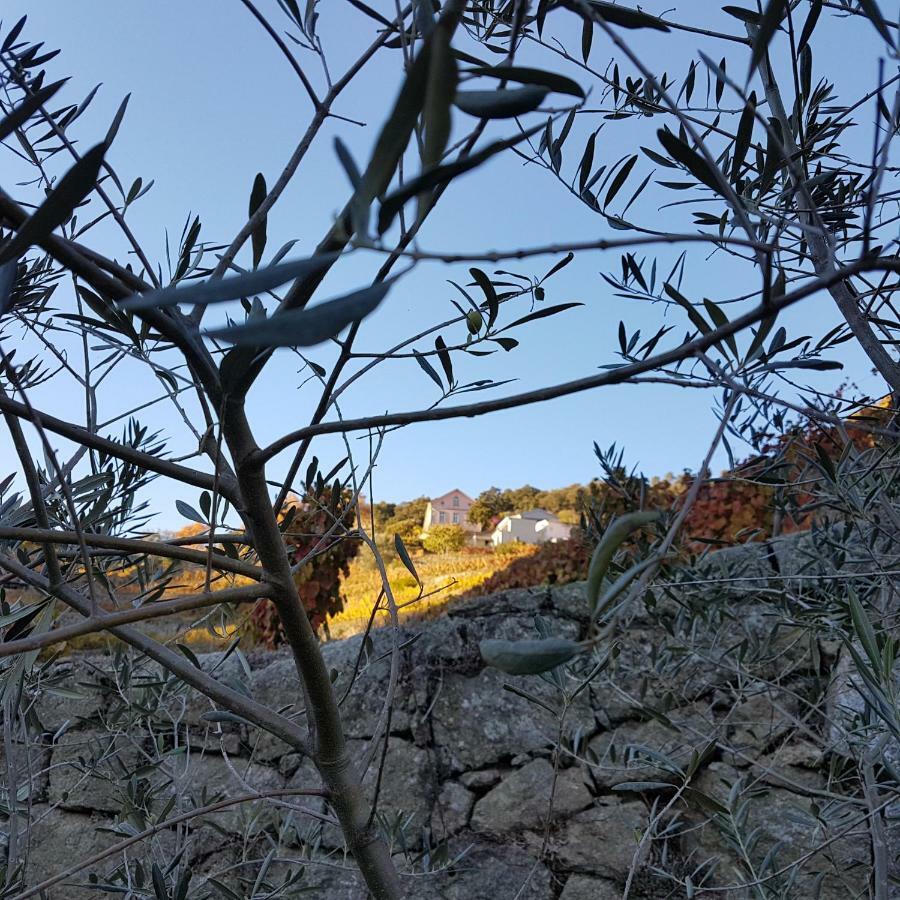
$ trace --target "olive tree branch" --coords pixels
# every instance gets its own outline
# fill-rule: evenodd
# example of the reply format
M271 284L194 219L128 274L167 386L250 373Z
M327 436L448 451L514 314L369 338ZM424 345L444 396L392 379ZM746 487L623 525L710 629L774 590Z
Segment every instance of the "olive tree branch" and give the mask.
M828 289L838 308L861 346L895 393L900 392L900 366L887 352L872 330L862 313L846 279L831 280ZM795 190L802 193L810 208L805 211L799 208L798 215L805 228L810 257L817 276L830 277L836 270L836 263L826 238L817 228L811 227L814 223L814 209L808 193L794 168L790 166L789 173ZM780 125L785 160L793 160L801 154L794 137L778 86L773 77L768 59L764 56L757 68L770 109ZM756 32L755 26L747 24L748 33L752 38Z
M232 264L238 253L284 192L327 118L334 103L347 86L390 36L391 31L385 31L357 59L348 70L330 89L321 101L315 101L315 110L312 120L279 176L260 204L220 257L217 265L212 274L212 278L222 277ZM202 319L205 308L199 305L191 315L192 321L199 323ZM411 7L407 6L395 23L400 27L404 18L409 14Z
M196 667L183 656L162 645L130 625L115 625L108 629L113 635L163 666L181 680L225 708L284 741L301 753L309 755L304 733L295 723L223 684ZM64 584L52 584L48 578L32 570L8 554L0 554L0 569L6 570L27 584L56 598L88 619L91 615L89 603L76 591Z
M275 790L255 792L225 799L190 810L156 823L143 831L129 837L93 855L71 867L14 896L10 900L25 900L43 892L89 867L93 866L107 858L118 854L156 834L186 821L214 813L232 806L264 799L288 796L309 796L328 797L328 792L321 789L291 788L284 788Z
M139 555L169 558L204 565L210 560L215 568L259 581L264 580L265 573L256 566L218 553L209 553L204 550L197 550L160 541L142 540L101 534L83 533L83 541L89 547L118 551L125 556ZM38 528L0 526L0 540L31 541L38 543L51 543L59 545L70 545L77 542L78 534L74 531ZM193 536L194 543L199 543L198 538Z
M0 644L0 658L37 650L78 637L111 629L115 626L133 624L193 610L229 603L246 603L269 597L272 592L271 586L265 583L256 584L176 597L170 600L148 603L135 608L94 615L77 623L57 628L48 632Z
M465 417L470 417L545 401L599 387L627 382L630 378L691 357L713 346L725 337L735 334L834 283L861 271L887 271L900 272L900 260L868 258L856 261L812 281L789 293L771 299L767 302L719 327L690 341L641 361L621 366L603 373L501 398L458 406L394 413L311 425L286 434L260 451L260 462L267 461L294 443L319 435Z
M57 418L34 409L34 419L26 405L7 396L0 395L0 411L18 418L39 422L41 427L76 443L105 453L153 472L202 489L212 490L215 482L214 476L149 454L93 433L81 426ZM223 483L221 490L235 506L239 502L235 485L230 482L226 487Z

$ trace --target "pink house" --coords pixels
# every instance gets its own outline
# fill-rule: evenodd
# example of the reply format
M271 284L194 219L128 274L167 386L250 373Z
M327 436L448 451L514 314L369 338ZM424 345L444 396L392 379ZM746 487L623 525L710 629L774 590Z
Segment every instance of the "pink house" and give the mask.
M467 513L474 501L462 491L455 489L446 494L430 500L426 509L423 525L423 529L426 533L434 525L458 525L468 531L480 531L479 527L469 522Z
M427 505L423 524L423 534L427 534L432 527L441 525L458 526L466 531L472 544L478 546L490 546L491 538L490 533L483 531L481 527L475 523L468 521L468 511L474 501L467 495L458 489L454 489L446 494L432 499Z

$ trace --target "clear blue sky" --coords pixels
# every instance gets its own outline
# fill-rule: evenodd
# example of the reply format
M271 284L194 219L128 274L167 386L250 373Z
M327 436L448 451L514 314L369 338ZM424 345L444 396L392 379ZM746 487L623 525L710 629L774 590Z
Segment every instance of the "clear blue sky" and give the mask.
M85 148L102 136L122 96L133 95L110 158L126 184L139 175L156 185L129 213L129 220L153 259L163 258L166 230L175 243L187 216L200 213L205 240L227 242L244 222L251 183L258 170L272 183L310 119L310 103L282 57L237 0L163 0L123 3L110 0L6 0L4 25L28 12L27 36L64 51L51 65L50 76L73 75L64 98L75 101L100 82L98 98L75 132ZM621 444L648 475L698 467L713 427L712 395L651 385L607 389L482 418L419 426L389 435L375 474L376 500L440 494L456 486L474 495L489 485L554 487L598 475L591 443ZM582 300L584 308L519 330L520 348L514 353L456 362L463 378L518 378L504 390L522 390L586 375L615 359L619 318L651 335L664 311L616 298L599 273L619 265L613 254L584 253L548 285L547 303ZM586 240L616 234L545 173L507 157L458 182L430 219L420 242L426 249L475 250ZM297 240L292 257L309 254L348 195L347 181L332 152L331 137L339 135L363 164L398 85L397 57L376 58L336 111L365 121L365 128L332 119L296 179L269 219L269 256L287 240ZM357 348L373 350L452 314L450 279L467 279L466 267L435 265L419 266L365 325ZM387 363L349 392L341 410L349 416L420 407L436 400L435 388L411 360ZM282 353L255 389L255 424L263 441L307 421L316 393L297 389L296 359ZM872 46L872 53L854 55L855 64L827 72L852 97L875 81L877 45L862 27L829 20L820 26L828 56L845 59L848 46ZM322 2L322 37L335 73L373 33L369 21L342 0ZM689 250L684 293L718 300L740 291L749 272ZM694 35L632 33L644 58L680 81L699 44ZM613 162L642 143L654 146L653 131L663 123L655 119L632 126L608 122L598 138L598 161ZM326 282L321 298L365 285L379 260L359 253ZM832 302L823 296L785 318L817 337L833 322ZM173 506L176 495L193 502L193 495L159 480L151 498L159 527L177 527L183 522ZM740 25L705 3L681 2L672 16L700 25L736 31ZM106 410L124 409L149 383L130 370L102 396ZM55 391L35 393L35 403L78 420L79 396ZM172 452L190 450L169 411L146 413L144 419L173 438ZM666 217L655 209L672 198L656 189L640 200L637 216ZM101 228L91 240L104 252L125 255L120 237ZM867 392L878 386L857 357L850 357L847 373ZM499 267L539 276L557 260L545 257ZM313 449L327 464L344 455L339 440L319 440ZM591 61L602 70L612 50L597 33ZM287 23L274 2L259 2L280 28ZM599 122L585 123L568 153L579 155L586 133ZM522 59L547 67L554 61L526 50ZM3 444L3 472L16 468ZM660 267L666 269L676 253L661 251ZM512 134L513 124L492 126L496 135ZM381 0L371 4L391 15L394 3ZM326 364L332 352L325 347L312 356ZM672 9L672 3L647 2L648 10ZM869 147L871 128L865 124L860 146ZM321 85L314 62L299 54ZM444 337L461 339L461 327Z

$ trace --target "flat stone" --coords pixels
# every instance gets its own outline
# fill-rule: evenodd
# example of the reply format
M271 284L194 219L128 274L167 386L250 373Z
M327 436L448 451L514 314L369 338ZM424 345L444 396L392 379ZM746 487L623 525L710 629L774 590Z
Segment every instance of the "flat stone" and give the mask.
M370 653L361 655L362 635L322 644L322 654L326 665L335 675L333 683L335 692L341 703L341 713L346 735L349 739L366 739L375 733L382 715L385 691L389 679L391 642L389 631L385 629L373 633ZM303 694L293 659L284 655L263 668L252 673L250 686L253 698L272 709L285 711L287 715L297 716L304 708ZM276 759L289 751L288 745L264 731L251 726L248 730L251 749L264 762ZM398 688L391 718L392 732L406 731L410 726L409 706L411 695L407 685L403 682ZM403 671L408 667L404 656L399 662Z
M185 690L168 699L168 705L173 724L187 726L188 732L185 742L195 749L223 750L230 755L239 754L244 736L244 727L236 723L226 722L209 722L202 716L219 708L215 702L200 692L186 685ZM197 658L202 670L223 685L247 696L251 694L250 675L237 653L233 652L227 655L223 651L199 654Z
M281 893L284 897L321 898L331 900L367 900L368 896L359 873L350 859L282 846L269 864L266 879L272 885L281 884L291 878L300 877ZM208 882L213 878L241 898L256 896L253 892L262 864L272 849L269 838L250 841L219 835L218 843L213 852L205 856L195 864L189 897L216 898L223 896L221 891Z
M560 868L624 882L638 849L640 836L648 823L648 815L643 803L623 802L615 797L598 799L595 805L569 819L556 835L552 846ZM637 865L642 865L649 851L649 844L642 849Z
M252 673L248 671L237 651L227 654L222 651L198 654L197 659L202 670L221 684L247 696L251 694L251 681ZM212 702L202 694L190 688L189 693L191 700L188 706L186 717L191 724L196 724L196 712L205 712Z
M25 885L34 885L108 848L127 836L108 831L115 823L111 818L70 812L42 805L34 805L30 810L31 822L20 822L21 827L30 826ZM101 880L123 863L122 854L109 856L94 866L86 867L66 880L46 890L40 896L52 900L96 900L100 895L95 887L89 885L89 875L96 875ZM155 862L164 868L176 853L175 838L173 832L162 832L141 843L141 857L149 870L151 862ZM124 855L133 861L133 848Z
M515 845L503 845L485 842L465 831L452 841L448 847L451 860L458 853L463 853L461 859L449 869L406 880L407 886L407 900L511 900L551 900L555 896L553 875L534 855Z
M390 738L381 779L381 787L378 806L379 811L389 816L412 815L413 820L408 830L413 834L429 823L436 785L434 766L431 754L426 750L400 738ZM367 796L370 800L374 795L380 758L377 754L362 782ZM351 742L350 748L357 759L365 745L361 742Z
M548 811L553 783L553 767L547 760L537 759L508 775L476 804L472 817L472 829L477 832L501 833L539 827L544 823ZM559 772L553 799L553 819L563 818L591 804L592 797L582 780L580 769L572 769Z
M560 614L577 620L586 625L589 618L589 607L586 592L586 582L580 581L564 585L550 586L550 606Z
M475 795L465 787L457 782L449 781L442 786L431 815L431 831L438 839L456 834L468 825L470 816L475 800Z
M559 900L621 900L622 890L615 882L603 879L593 878L573 873L568 879Z
M557 721L546 710L503 688L506 677L493 669L484 669L473 677L450 675L445 677L431 714L435 744L445 765L451 773L483 768L524 753L531 754L552 746L556 741ZM535 676L516 679L516 685L528 690L553 708L562 705L559 696L546 682ZM594 727L594 715L583 691L569 712L568 721L570 728L582 727L590 732Z
M675 727L671 728L655 719L644 722L626 722L593 738L588 745L589 770L598 787L608 788L627 782L659 782L676 783L682 780L680 773L689 763L695 747L701 749L718 734L719 728L709 713L696 707L671 711L666 715ZM671 764L666 765L660 757Z
M421 839L423 828L430 824L437 781L431 754L426 750L400 738L390 738L382 772L378 800L378 813L391 822L403 821L405 825L405 839L409 845L417 845ZM331 849L344 848L343 836L337 825L325 824L319 829L322 846ZM363 790L369 803L374 799L380 761L380 751L363 778ZM306 786L320 783L311 762L306 761L290 780L290 785ZM348 751L355 763L359 762L366 745L364 741L349 741ZM322 811L329 811L326 803ZM314 801L304 804L315 806Z
M703 651L703 635L688 637L673 636L658 627L636 625L628 629L628 639L619 644L617 656L608 669L593 680L589 689L590 700L599 720L608 727L643 716L647 697L673 696L676 705L686 705L707 694L710 688L727 682L727 667L714 664L716 653L707 649L702 655L684 657L684 645L697 643Z
M48 796L51 803L60 805L63 809L97 811L118 813L126 806L127 774L146 764L149 760L143 754L140 746L130 742L126 736L111 736L103 731L69 731L64 734L54 746L51 755L50 779ZM156 779L161 780L164 776L160 772Z
M29 850L26 871L26 884L33 885L67 869L74 864L108 848L122 838L114 834L98 830L98 826L110 826L112 820L73 813L58 809L51 812L48 807L36 806L31 809L32 820ZM121 860L111 857L102 868L88 868L46 891L45 896L50 900L97 900L97 891L88 888L88 876L93 872L114 868Z
M514 640L538 637L534 617L540 615L546 620L555 636L574 639L580 636L581 626L578 622L556 615L551 605L549 591L544 587L516 589L493 594L489 599L479 598L452 604L443 617L429 621L412 647L409 656L413 676L437 670L473 675L484 666L479 650L480 641L487 638Z
M12 772L21 802L41 803L46 801L49 784L50 761L52 748L49 742L49 735L30 734L26 740L21 740L17 737L13 739L11 746L11 754L8 758L5 741L0 738L0 777L6 778L8 770Z
M405 891L405 900L508 900L554 900L553 875L535 857L517 846L504 846L485 842L468 832L451 841L447 850L449 859L456 861L449 867L437 867L432 871L410 875L401 872L401 881ZM291 896L318 898L325 900L367 900L370 896L351 861L333 855L329 857L299 851L295 853L281 852L269 868L269 880L276 883L303 868L303 874ZM232 846L226 851L204 861L196 885L201 886L203 876L213 875L241 897L250 897L261 859L267 855L266 844L252 846Z
M206 753L173 756L166 763L172 778L170 790L177 798L173 813L245 794L279 790L284 787L284 780L276 769L237 758L227 760L222 756ZM236 834L254 833L271 826L286 814L270 800L263 799L233 805L206 817L224 831ZM283 799L296 801L296 797Z
M297 717L304 709L303 694L293 659L289 655L277 659L262 669L253 672L250 681L251 694L255 700L275 711L290 717ZM292 750L289 745L267 732L254 726L248 726L248 742L251 750L260 761L265 762L277 759Z
M371 634L371 652L363 655L357 670L357 663L362 645L362 635L324 644L321 652L328 668L338 673L333 688L342 700L341 711L347 737L362 739L370 737L375 733L382 714L385 695L390 676L392 643L390 629L382 629ZM405 731L410 727L409 705L412 696L404 676L409 667L407 651L401 649L399 660L400 682L395 697L391 717L391 729L393 733ZM402 632L396 636L398 645L402 645L409 635Z
M488 769L466 772L459 776L459 781L465 786L473 790L481 790L492 787L499 782L501 778L501 772L497 769L492 768Z
M87 720L97 719L109 704L109 693L103 670L87 659L65 659L55 666L50 676L27 689L23 702L23 709L29 709L36 717L45 732L55 733L66 724L81 725Z
M826 712L828 749L836 753L851 757L861 752L861 739L857 736L866 719L867 702L864 698L865 684L849 652L842 650L832 671L826 698ZM888 732L882 726L874 730L867 724L864 729L868 734L867 742L871 748L877 742L881 747L880 751L896 766L900 761L900 748L895 737L882 737ZM893 679L895 689L900 686L900 661L894 664ZM865 659L863 648L857 644L855 648Z
M752 776L768 784L801 793L805 790L821 789L823 785L823 776L820 770L824 762L822 750L808 741L793 741L780 746L771 752L756 759L750 770Z
M792 883L796 896L816 896L824 900L844 900L848 897L865 896L870 868L870 850L865 826L838 837L848 824L827 799L814 799L822 814L818 819L811 812L811 800L779 787L756 792L749 800L742 835L755 834L750 856L753 865L757 867L777 843L777 868L783 868L793 861L812 854L800 864ZM717 883L738 885L746 879L746 873L735 856L729 840L714 823L695 816L694 826L687 829L683 836L685 850L692 854L698 865L708 858L718 858ZM696 780L697 789L727 805L730 788L742 777L742 784L754 779L723 763L712 763ZM824 850L815 853L817 847L827 843ZM822 825L829 820L833 819L833 825Z
M729 761L736 765L741 765L741 754L752 754L769 747L773 742L782 739L794 726L794 722L799 710L799 705L796 699L784 692L776 693L765 690L750 696L735 706L727 718L729 730L729 740L732 750Z

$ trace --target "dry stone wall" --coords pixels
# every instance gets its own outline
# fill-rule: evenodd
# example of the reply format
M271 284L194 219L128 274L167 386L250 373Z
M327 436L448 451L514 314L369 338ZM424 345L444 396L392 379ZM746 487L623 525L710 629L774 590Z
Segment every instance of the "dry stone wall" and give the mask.
M373 758L364 781L404 875L409 897L431 900L579 900L630 897L819 897L834 900L868 895L870 844L855 796L834 778L842 759L830 745L818 684L834 659L834 648L795 641L775 608L747 600L709 610L702 621L676 608L644 611L626 626L609 663L578 695L565 700L550 678L508 678L482 665L477 649L480 639L534 637L536 615L557 635L576 638L586 633L583 585L506 592L453 607L443 618L390 632L325 645L356 759ZM28 855L25 884L36 884L160 822L222 800L264 795L158 831L123 852L104 858L45 890L44 897L88 900L104 888L152 898L152 864L170 878L190 866L189 897L307 896L350 900L365 897L324 799L296 792L319 786L313 767L278 740L241 723L210 716L212 705L145 662L123 655L69 660L45 668L26 700L29 743L6 744L5 760L22 802L4 826L10 852ZM290 715L303 718L302 700L292 662L285 653L254 653L248 659L209 654L198 660L215 677ZM385 741L368 746L381 727L393 640L400 644L400 681Z

